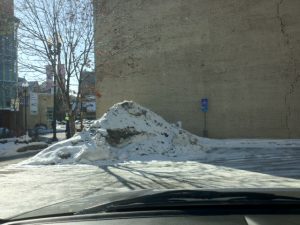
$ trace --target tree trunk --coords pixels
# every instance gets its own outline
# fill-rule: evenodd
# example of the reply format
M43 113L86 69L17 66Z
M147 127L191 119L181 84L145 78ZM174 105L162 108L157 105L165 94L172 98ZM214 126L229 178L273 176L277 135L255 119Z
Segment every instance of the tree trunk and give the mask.
M71 138L75 133L76 132L75 125L75 114L73 113L71 113L69 118L69 122L70 130Z

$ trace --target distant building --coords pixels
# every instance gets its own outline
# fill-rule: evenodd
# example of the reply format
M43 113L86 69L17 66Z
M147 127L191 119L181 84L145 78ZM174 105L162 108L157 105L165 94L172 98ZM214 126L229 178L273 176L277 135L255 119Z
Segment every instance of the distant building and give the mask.
M31 92L40 93L40 86L38 82L39 81L30 81L28 82L29 86L29 91Z
M54 77L54 75L53 70L51 65L47 65L46 68L46 85L44 87L43 92L46 93L51 93L51 89L53 88L54 81L53 83Z
M51 128L51 124L53 117L53 94L49 93L43 92L43 85L39 85L38 81L28 81L24 78L18 78L18 94L20 101L20 109L18 121L21 128L24 129L24 119L25 109L24 105L25 101L24 89L22 86L23 83L28 82L29 85L27 93L27 100L26 98L27 106L26 108L27 112L27 125L29 130L33 129L37 124L43 124L50 128Z
M18 78L17 69L17 29L19 21L14 15L14 0L1 0L0 3L0 127L7 127L11 129L15 128L16 114L10 111L12 110L11 104L17 97Z
M34 127L38 124L43 124L47 126L49 128L51 128L51 124L53 120L53 95L49 93L37 93L31 92L29 95L28 119L28 125L29 129L35 128Z
M52 90L54 85L54 78L53 67L50 65L46 65L46 82L43 86L43 90L41 90L45 93L51 93ZM60 80L62 81L64 87L65 83L65 66L66 65L62 64L58 67L59 69ZM59 89L59 85L57 81L57 86Z

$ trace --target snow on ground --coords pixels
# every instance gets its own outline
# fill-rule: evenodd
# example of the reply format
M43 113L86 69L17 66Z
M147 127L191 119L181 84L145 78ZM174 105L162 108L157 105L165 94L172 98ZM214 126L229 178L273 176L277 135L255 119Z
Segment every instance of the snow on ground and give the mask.
M18 154L17 150L20 146L24 146L27 144L18 144L18 145L13 142L6 142L8 143L0 144L0 157L3 158L1 157L6 157Z
M280 169L284 168L282 175L286 176L289 171L294 171L293 178L300 169L298 165L300 140L215 140L198 137L180 128L180 126L168 123L155 113L133 102L126 101L115 105L101 118L94 123L87 131L79 133L71 139L59 142L49 147L33 157L17 165L13 165L0 169L0 182L1 186L0 205L0 218L24 212L58 202L92 194L96 192L104 193L146 189L211 188L300 188L300 180L252 172L253 170L262 171L276 175Z
M0 143L0 159L3 158L14 156L22 154L22 152L18 152L19 149L26 147L31 148L29 147L30 145L33 149L37 149L34 147L39 146L45 146L45 143L43 142L37 142L23 143L26 141L30 141L30 138L28 137L22 137L18 138L14 138L6 139L7 141L7 143Z
M180 158L182 160L186 160L191 159L196 160L200 158L207 157L205 153L206 149L204 145L205 139L192 134L182 129L178 126L167 122L162 118L153 112L133 102L126 101L117 104L110 108L106 114L92 125L89 129L84 132L79 133L70 139L55 144L44 150L34 157L22 163L24 164L37 165L41 164L45 165L54 164L73 164L78 163L99 165L103 164L134 160L151 160L156 159L163 160Z

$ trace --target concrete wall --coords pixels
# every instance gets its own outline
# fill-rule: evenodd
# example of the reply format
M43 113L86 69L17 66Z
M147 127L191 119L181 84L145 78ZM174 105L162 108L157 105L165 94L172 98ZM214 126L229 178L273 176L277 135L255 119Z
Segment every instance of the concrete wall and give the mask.
M300 138L300 23L300 0L195 0L154 0L150 1L136 0L119 1L115 0L94 0L96 8L95 24L96 30L96 63L97 87L102 96L97 103L97 116L100 117L111 105L124 99L133 100L153 110L171 122L182 121L183 127L194 133L201 134L203 127L203 114L200 110L199 100L204 97L209 98L208 131L210 137L219 138Z

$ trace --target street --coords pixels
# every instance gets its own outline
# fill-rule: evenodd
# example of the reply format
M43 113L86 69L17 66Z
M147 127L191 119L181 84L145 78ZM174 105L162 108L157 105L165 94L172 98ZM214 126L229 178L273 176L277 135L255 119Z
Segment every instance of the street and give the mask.
M0 161L0 181L1 185L0 206L1 207L0 218L9 216L58 202L88 195L99 191L102 193L152 188L158 189L187 188L251 188L255 187L264 188L284 187L293 188L300 188L299 173L300 175L300 169L297 163L299 160L299 149L285 149L285 151L280 150L260 149L259 154L257 149L246 149L246 154L241 154L242 150L233 149L231 150L213 149L210 154L212 154L214 159L209 162L203 163L196 161L179 162L171 161L152 161L120 163L113 165L102 166L80 165L27 166L19 166L14 164L30 156L24 154L22 158L11 158L9 161ZM276 175L276 173L282 177L268 175L271 174ZM253 171L263 172L264 173L251 172ZM292 179L288 177L293 177L298 179Z

